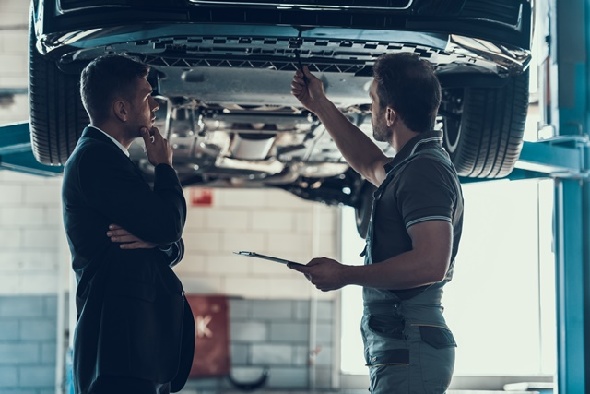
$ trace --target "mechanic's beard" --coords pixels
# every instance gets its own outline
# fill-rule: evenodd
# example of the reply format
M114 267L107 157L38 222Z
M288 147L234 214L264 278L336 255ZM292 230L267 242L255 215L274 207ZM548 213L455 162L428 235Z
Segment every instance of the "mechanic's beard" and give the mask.
M378 141L381 142L390 142L390 141L392 137L392 131L385 125L381 122L377 123L373 123L372 128L373 126L373 138Z

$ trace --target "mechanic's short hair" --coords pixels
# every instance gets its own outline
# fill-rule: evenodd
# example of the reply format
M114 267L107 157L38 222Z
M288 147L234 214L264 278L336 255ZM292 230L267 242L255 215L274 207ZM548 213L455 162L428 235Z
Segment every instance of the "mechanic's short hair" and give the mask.
M135 93L135 83L137 78L142 78L147 76L149 70L148 66L126 55L112 54L107 54L99 57L90 62L84 69L81 74L80 81L80 93L83 104L90 118L93 123L104 121L108 118L112 102L117 96L121 96L126 99L132 100Z
M373 67L373 77L377 83L377 92L381 108L388 106L393 108L402 119L408 128L416 132L425 132L433 129L436 117L441 100L441 88L440 83L434 73L434 69L430 62L423 60L417 55L409 53L399 53L397 54L386 54L379 57Z

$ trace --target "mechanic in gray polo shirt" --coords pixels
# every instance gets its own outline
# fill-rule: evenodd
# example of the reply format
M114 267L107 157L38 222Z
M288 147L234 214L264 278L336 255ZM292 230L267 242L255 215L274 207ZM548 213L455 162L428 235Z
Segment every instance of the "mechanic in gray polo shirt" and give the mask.
M441 98L441 87L429 63L411 53L382 55L374 64L371 88L373 136L376 140L388 142L397 153L393 159L386 157L373 141L347 119L325 95L322 82L311 74L307 68L297 71L291 85L292 94L308 109L318 116L353 169L378 187L374 195L371 220L364 250L365 266L349 266L327 257L314 258L304 267L290 267L301 271L321 291L332 291L347 285L363 285L364 312L361 323L366 363L370 367L371 393L376 394L407 393L444 393L450 384L454 369L455 341L443 318L441 301L443 285L452 279L453 265L461 235L463 216L463 196L456 172L447 153L443 150L441 134L433 129Z

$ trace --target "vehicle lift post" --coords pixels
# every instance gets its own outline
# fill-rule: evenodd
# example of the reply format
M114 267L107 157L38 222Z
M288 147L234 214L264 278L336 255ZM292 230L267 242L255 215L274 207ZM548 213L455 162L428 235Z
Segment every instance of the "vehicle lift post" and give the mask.
M521 156L522 163L534 163L547 166L545 172L555 179L554 238L555 251L557 346L555 392L561 394L590 393L590 177L590 66L587 61L590 48L590 1L566 1L550 0L537 5L548 8L543 15L538 13L538 22L546 23L545 30L535 32L545 36L548 56L540 71L540 97L549 92L542 100L542 110L546 123L555 127L555 136L549 144L543 142L525 143Z

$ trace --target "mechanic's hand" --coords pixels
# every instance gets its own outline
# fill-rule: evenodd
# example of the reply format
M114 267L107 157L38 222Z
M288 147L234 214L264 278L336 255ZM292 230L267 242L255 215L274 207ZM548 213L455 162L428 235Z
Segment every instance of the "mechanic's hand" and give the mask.
M132 234L120 226L116 224L111 224L107 233L107 236L110 237L111 241L115 243L120 243L120 249L150 249L155 248L157 244L152 243L142 240L136 236Z
M304 274L306 278L314 284L316 288L324 292L331 291L339 289L348 284L344 281L342 273L346 266L333 259L324 257L317 258L313 258L307 265L302 266L288 265L289 269L294 269Z
M327 98L324 91L323 82L312 74L307 66L303 66L302 70L297 70L292 80L291 87L291 94L299 100L306 109L315 113L319 110L321 104L327 101Z
M147 157L151 164L155 166L162 163L172 165L172 161L173 151L168 141L163 137L161 135L157 127L152 127L149 131L147 127L144 126L140 128L140 133L144 140L146 148Z

